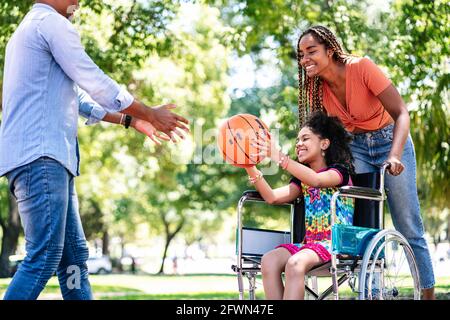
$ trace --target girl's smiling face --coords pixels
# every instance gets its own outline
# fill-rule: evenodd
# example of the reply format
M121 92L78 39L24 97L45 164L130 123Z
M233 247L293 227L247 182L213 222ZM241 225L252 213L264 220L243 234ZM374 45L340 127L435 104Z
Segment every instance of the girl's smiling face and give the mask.
M307 164L318 159L323 158L322 151L327 149L329 145L329 139L323 139L317 134L313 133L311 129L307 127L303 127L300 131L298 135L296 146L296 153L298 157L299 162Z

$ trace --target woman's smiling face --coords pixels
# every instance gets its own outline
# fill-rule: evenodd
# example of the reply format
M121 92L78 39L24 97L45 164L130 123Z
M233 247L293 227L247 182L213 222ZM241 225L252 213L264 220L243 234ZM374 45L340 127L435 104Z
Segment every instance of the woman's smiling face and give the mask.
M324 44L319 43L315 37L310 33L308 33L301 38L298 49L300 62L301 65L306 71L307 76L311 78L311 77L318 76L327 68L332 61L332 50L326 49Z

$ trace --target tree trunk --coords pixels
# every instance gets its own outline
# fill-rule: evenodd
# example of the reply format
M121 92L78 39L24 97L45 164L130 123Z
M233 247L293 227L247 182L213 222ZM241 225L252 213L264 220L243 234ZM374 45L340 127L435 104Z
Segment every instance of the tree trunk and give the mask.
M109 235L107 230L105 230L102 237L102 254L106 256L109 256Z
M168 248L173 237L169 234L170 235L166 235L166 240L163 253L161 266L160 267L160 271L159 269L158 274L164 274L164 264L167 254Z
M17 248L18 241L21 229L20 217L18 211L17 205L15 200L13 196L9 193L9 209L8 220L6 223L2 223L1 225L3 232L2 243L1 247L0 260L0 278L10 277L9 256L14 254Z
M447 216L447 223L446 238L447 241L450 242L450 212Z
M125 245L124 240L124 238L121 234L120 239L120 255L118 261L118 270L120 273L124 271L122 263L122 259L124 256L124 249Z
M181 230L184 224L185 220L183 217L182 219L174 231L175 232L170 232L169 223L163 219L163 222L165 227L166 235L166 241L162 258L160 269L157 274L164 274L164 263L167 256L168 246L169 248L170 243L173 239Z

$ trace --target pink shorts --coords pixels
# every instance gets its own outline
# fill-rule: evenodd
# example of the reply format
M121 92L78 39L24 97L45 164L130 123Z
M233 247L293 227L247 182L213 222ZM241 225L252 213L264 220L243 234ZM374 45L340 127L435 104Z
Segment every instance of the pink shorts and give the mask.
M282 244L276 247L277 248L281 247L286 249L293 255L304 249L309 249L314 251L324 263L330 261L331 259L331 255L325 247L320 244L314 243L309 243L307 244L300 244L299 243L300 247L295 244Z

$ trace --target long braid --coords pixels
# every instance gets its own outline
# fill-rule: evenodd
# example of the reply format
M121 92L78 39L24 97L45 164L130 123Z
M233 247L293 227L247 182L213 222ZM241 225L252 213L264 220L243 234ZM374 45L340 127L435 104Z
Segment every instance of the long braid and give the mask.
M301 55L297 54L298 70L298 121L301 127L305 122L307 117L310 112L309 107L309 100L310 96L309 91L309 84L310 80L306 74L306 70L300 66L300 56Z
M299 115L299 127L301 128L304 124L308 116L315 111L323 111L323 86L321 77L316 76L311 79L306 75L306 70L301 65L301 59L299 49L300 40L307 34L312 34L313 36L319 43L324 44L326 49L331 49L333 52L333 58L339 62L345 64L351 55L344 53L344 52L335 35L327 28L323 26L314 26L309 28L300 35L297 45L297 59L298 65L299 87L298 109Z
M306 119L306 114L307 116L308 112L306 104L306 95L307 97L306 88L306 78L307 80L306 71L301 66L300 61L300 57L298 49L297 51L298 73L298 79L299 83L298 90L299 88L298 101L298 112L299 122L300 126L302 126ZM299 44L298 42L297 46L297 48Z
M298 56L298 61L299 69L298 67L299 87L298 109L299 111L299 121L300 127L304 124L308 115L314 111L323 110L321 100L321 96L317 93L321 91L322 80L318 77L314 77L314 79L310 79L306 74L306 71L301 67L299 54Z

